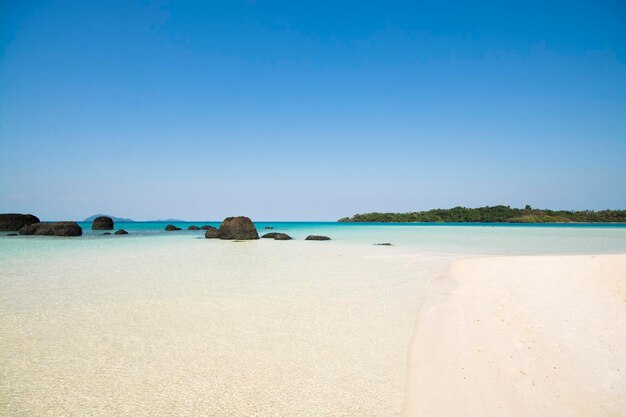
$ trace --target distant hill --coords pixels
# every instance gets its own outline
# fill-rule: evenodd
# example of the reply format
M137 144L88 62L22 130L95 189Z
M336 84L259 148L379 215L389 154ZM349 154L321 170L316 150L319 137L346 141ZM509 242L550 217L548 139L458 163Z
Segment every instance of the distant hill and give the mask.
M150 222L167 222L171 223L182 222L186 222L186 220L176 219L171 219L172 218L168 219L152 220L148 221Z
M110 217L114 222L134 222L134 220L126 218L121 218L105 214L96 214L86 218L84 221L87 222L91 222L96 218L102 216Z
M556 211L544 209L532 209L528 204L524 209L514 208L502 205L475 208L457 207L449 209L436 209L425 211L402 213L375 213L358 214L340 219L339 222L401 222L450 223L586 223L626 223L626 210L608 210L594 211L590 210L578 211L570 211L562 210Z

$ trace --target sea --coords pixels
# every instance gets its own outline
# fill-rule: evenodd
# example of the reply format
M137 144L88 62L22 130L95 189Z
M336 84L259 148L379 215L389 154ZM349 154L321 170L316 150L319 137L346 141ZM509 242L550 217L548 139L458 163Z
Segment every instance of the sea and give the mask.
M604 223L572 223L520 224L492 223L385 223L299 222L267 221L255 223L260 236L268 232L279 232L286 233L296 240L304 239L309 235L324 235L331 238L332 242L371 245L379 243L389 243L393 245L419 251L477 254L499 254L508 255L541 254L611 253L626 251L626 224ZM204 236L204 231L187 230L192 225L198 226L207 225L219 227L220 221L187 221L183 222L115 222L115 230L122 229L128 231L130 235L118 236L103 236L104 231L91 231L91 222L79 222L84 234L79 240L90 240L168 237L169 238L196 238ZM169 232L164 229L170 223L182 229L179 231ZM27 239L34 237L21 237Z

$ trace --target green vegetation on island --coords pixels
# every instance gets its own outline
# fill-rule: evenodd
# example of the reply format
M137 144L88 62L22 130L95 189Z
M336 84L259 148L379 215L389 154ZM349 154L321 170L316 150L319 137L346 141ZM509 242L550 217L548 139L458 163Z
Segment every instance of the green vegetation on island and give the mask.
M341 222L416 222L433 223L437 222L446 223L582 223L621 223L626 222L626 210L607 210L595 211L589 210L579 211L535 209L528 205L523 209L503 205L474 208L456 207L449 209L434 209L425 211L402 213L381 213L377 212L361 214L357 214L351 217L347 217L337 220Z

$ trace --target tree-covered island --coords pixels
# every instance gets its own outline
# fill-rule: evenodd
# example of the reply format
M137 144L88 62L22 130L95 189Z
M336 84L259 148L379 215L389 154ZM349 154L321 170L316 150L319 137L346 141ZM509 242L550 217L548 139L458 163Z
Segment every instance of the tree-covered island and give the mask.
M579 211L535 209L528 205L524 209L501 205L475 208L457 207L449 209L435 209L424 211L401 213L383 213L375 212L355 215L339 219L338 222L395 222L454 223L561 223L626 223L626 210L603 210L597 211L587 210Z

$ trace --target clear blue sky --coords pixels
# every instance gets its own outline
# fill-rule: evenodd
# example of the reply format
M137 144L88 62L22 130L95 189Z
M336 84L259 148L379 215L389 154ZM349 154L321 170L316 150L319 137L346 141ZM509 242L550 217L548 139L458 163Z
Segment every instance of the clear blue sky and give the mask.
M228 215L246 214L257 220L331 220L358 212L419 210L440 207L504 204L562 209L626 209L626 7L622 1L512 2L359 2L179 1L170 4L143 1L53 2L2 0L0 8L0 212L30 212L46 219L78 219L100 212L142 220L155 218L220 219Z

